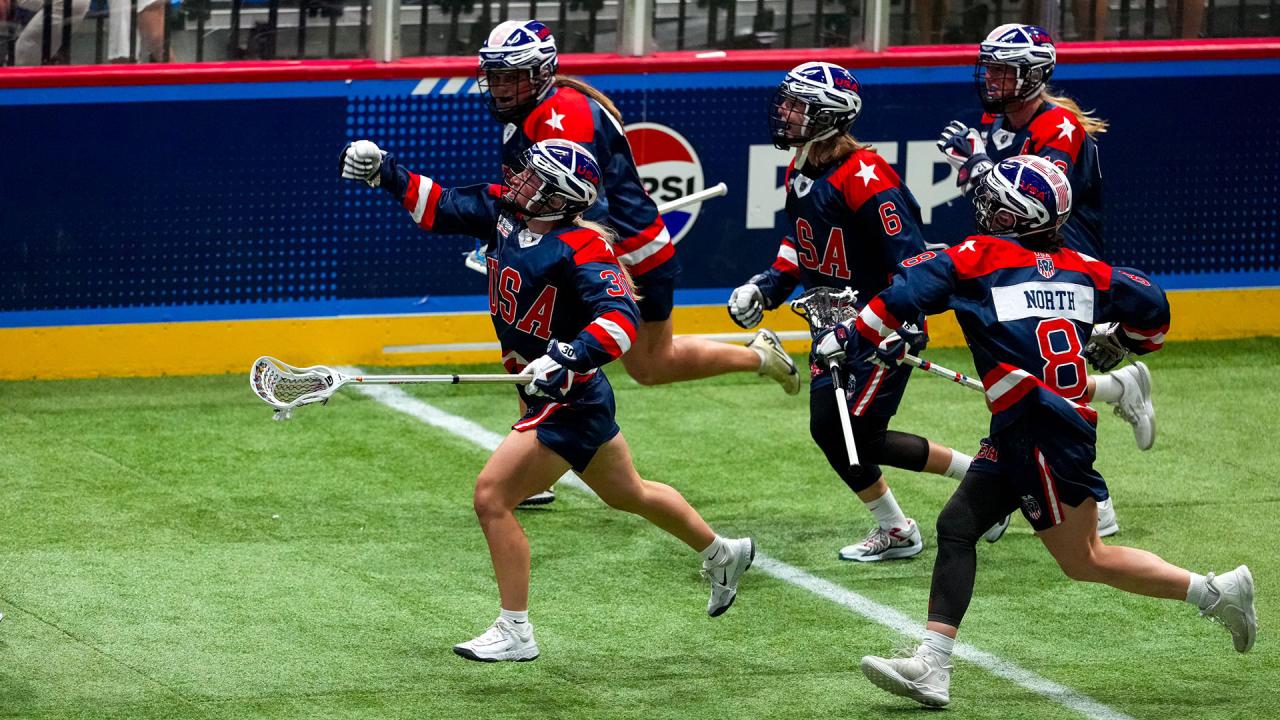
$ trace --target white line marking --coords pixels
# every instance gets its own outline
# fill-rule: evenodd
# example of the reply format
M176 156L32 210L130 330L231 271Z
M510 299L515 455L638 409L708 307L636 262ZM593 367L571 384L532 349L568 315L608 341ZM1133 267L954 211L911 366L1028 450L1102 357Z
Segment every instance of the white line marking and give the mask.
M440 429L469 441L492 453L505 437L489 430L467 419L447 413L412 396L399 387L382 385L353 386L357 391L367 395L384 405ZM595 496L594 492L570 470L558 482ZM338 371L355 376L364 374L361 369L353 367L341 367Z
M753 566L768 575L840 605L869 620L915 640L923 635L923 623L898 610L876 602L853 591L758 552ZM966 643L956 643L955 656L1092 720L1135 720L1128 715L1070 688L1052 681ZM489 451L496 449L504 437L465 418L450 414L413 397L400 388L392 386L356 386L356 390L393 409L476 444ZM560 483L590 494L596 495L571 471L561 478ZM339 371L354 375L364 374L359 368L343 367Z

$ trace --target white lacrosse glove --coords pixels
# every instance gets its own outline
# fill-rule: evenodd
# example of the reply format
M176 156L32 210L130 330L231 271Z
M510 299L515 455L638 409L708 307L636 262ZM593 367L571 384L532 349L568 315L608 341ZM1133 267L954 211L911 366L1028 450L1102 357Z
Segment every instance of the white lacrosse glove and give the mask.
M941 133L937 146L947 160L958 171L957 186L964 187L975 181L994 166L986 152L985 144L978 130L969 127L958 121L952 121Z
M1129 350L1122 343L1119 339L1119 325L1115 323L1103 324L1095 327L1090 340L1083 351L1083 355L1097 372L1108 372L1125 360L1129 354Z
M341 176L345 179L365 181L370 187L377 187L381 184L379 172L383 159L388 154L371 141L365 140L359 140L347 145L343 150L341 156Z
M836 362L841 362L846 358L847 348L854 336L849 324L841 323L822 332L815 340L813 353L817 360L826 365Z
M728 312L736 324L745 329L749 329L759 324L763 320L764 300L761 289L753 283L749 283L736 288L732 293L727 304Z
M552 340L548 346L546 354L534 360L525 368L524 373L533 375L533 379L524 387L527 394L546 397L562 402L569 394L579 375L565 366L565 362L572 363L575 356L572 346Z

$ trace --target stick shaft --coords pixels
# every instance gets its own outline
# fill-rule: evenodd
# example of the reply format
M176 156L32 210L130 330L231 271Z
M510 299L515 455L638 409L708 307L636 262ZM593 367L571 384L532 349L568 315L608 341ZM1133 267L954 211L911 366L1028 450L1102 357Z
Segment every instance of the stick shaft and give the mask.
M526 384L534 379L529 375L493 374L478 374L470 375L446 374L444 375L374 375L352 376L346 379L350 382L362 384L426 384L435 383L458 384Z
M858 468L860 464L854 437L852 432L850 414L847 397L839 374L840 368L838 361L829 364L829 372L832 378L834 391L840 416L841 427L848 456L850 468Z
M927 360L908 354L902 359L905 364L921 370L950 380L968 388L985 393L985 389L980 382L963 374L935 364Z
M688 195L678 198L672 200L657 206L658 214L664 214L682 207L709 199L722 196L727 194L727 185L722 182L716 185Z

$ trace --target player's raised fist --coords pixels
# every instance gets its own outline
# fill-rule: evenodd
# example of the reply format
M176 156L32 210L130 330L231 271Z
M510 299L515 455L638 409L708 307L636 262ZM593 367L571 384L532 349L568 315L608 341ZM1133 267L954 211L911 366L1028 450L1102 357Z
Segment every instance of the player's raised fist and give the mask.
M374 142L366 140L359 140L345 145L340 158L341 176L345 179L364 181L372 187L377 187L380 183L379 171L384 157L387 153L379 148Z

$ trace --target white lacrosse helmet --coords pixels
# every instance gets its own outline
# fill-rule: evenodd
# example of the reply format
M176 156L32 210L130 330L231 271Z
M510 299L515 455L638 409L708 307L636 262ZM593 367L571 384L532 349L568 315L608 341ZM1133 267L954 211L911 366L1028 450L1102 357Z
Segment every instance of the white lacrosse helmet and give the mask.
M555 220L579 215L595 202L601 190L603 179L601 170L592 154L583 146L564 139L550 139L536 143L524 152L521 159L523 169L518 172L508 170L506 185L501 201L504 206L527 218L543 220Z
M499 121L510 122L523 118L548 94L554 82L558 61L555 38L545 24L536 20L510 20L500 24L493 29L479 51L478 85L485 94L491 112Z
M1053 72L1056 64L1056 48L1048 32L1043 28L1035 25L1005 24L994 29L980 45L974 76L978 92L984 108L989 112L1003 112L1011 106L1040 95Z
M847 131L860 113L862 104L859 82L847 69L831 63L814 61L804 63L791 70L777 88L770 109L769 119L772 138L775 146L784 149L830 138Z
M1032 155L1019 155L1000 162L979 181L974 194L975 219L981 230L995 235L1014 236L1023 239L1053 238L1068 218L1072 205L1072 195L1069 180L1060 168L1045 158Z

